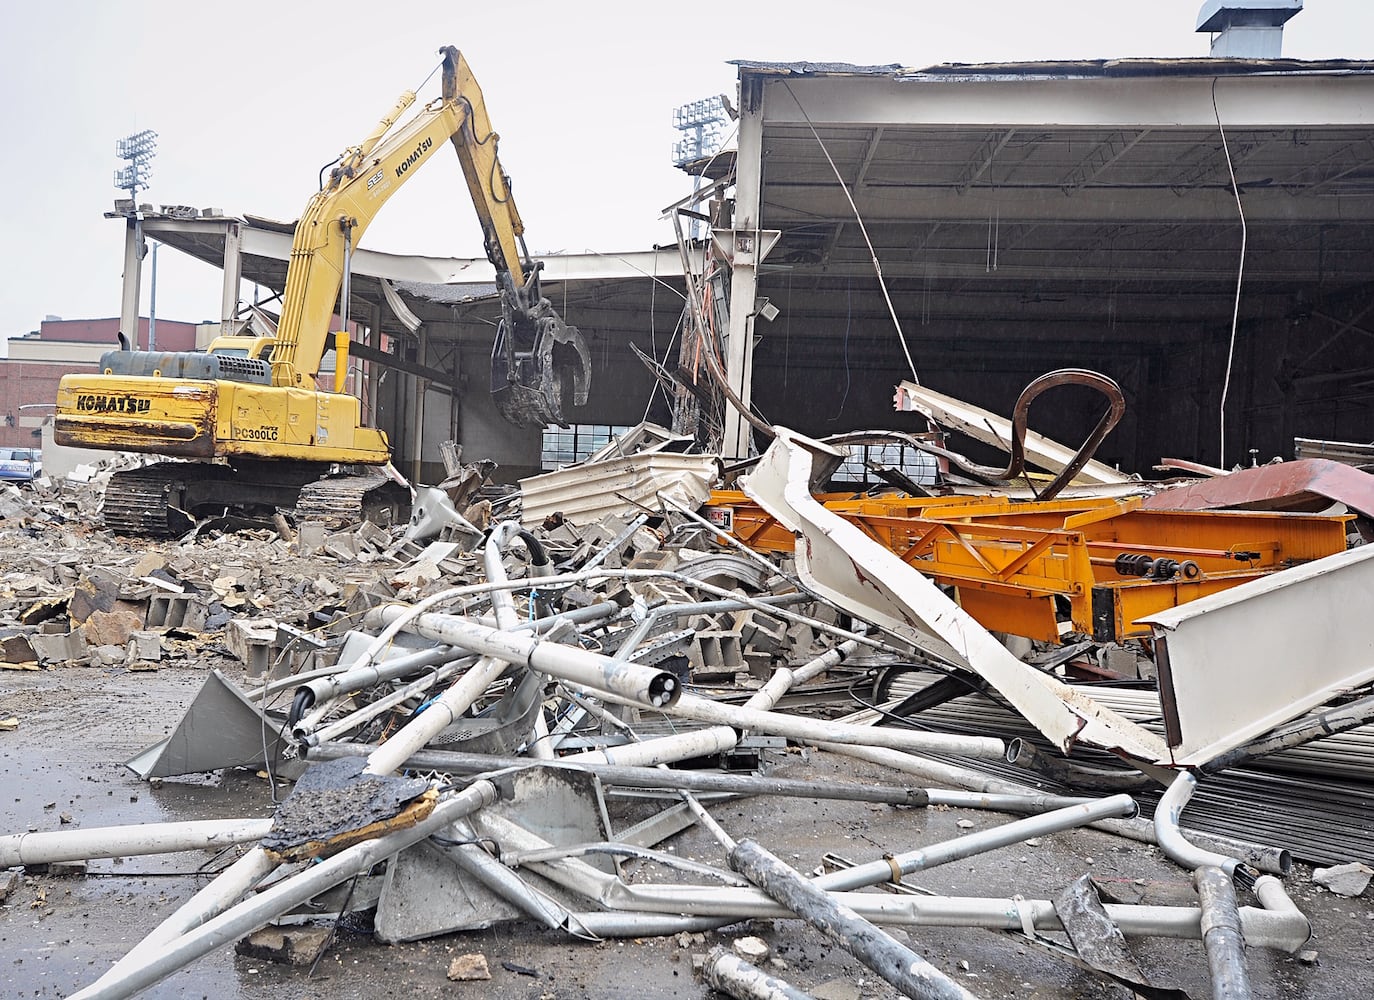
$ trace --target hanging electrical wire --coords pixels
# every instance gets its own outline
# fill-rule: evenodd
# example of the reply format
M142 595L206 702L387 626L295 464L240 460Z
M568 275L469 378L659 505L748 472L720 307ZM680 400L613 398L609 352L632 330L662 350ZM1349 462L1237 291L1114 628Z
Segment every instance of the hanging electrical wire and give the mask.
M849 189L822 139L812 123L806 110L795 96L787 82L783 80L783 85L796 104L829 164L846 198L858 224L869 252L876 276L914 382L919 385L920 381L903 331L883 275L881 265L862 217L859 212Z
M1212 104L1221 139L1241 226L1241 243L1232 321L1219 412L1219 454L1218 465L1224 468L1226 463L1226 435L1225 416L1228 393L1231 379L1238 324L1238 316L1248 237L1247 226L1225 131L1220 118L1216 98L1216 86L1219 79L1214 77L1211 88Z

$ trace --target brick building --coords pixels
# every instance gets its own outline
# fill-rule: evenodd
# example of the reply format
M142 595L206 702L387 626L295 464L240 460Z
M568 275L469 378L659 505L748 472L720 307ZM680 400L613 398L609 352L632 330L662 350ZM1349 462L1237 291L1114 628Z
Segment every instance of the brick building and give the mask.
M53 317L44 320L38 330L8 340L8 358L0 358L0 447L39 447L43 425L50 420L61 376L74 372L95 372L101 355L117 346L118 318L67 320ZM170 351L195 350L218 332L219 326L158 319L155 328L155 348ZM149 320L145 317L139 321L138 347L149 349Z

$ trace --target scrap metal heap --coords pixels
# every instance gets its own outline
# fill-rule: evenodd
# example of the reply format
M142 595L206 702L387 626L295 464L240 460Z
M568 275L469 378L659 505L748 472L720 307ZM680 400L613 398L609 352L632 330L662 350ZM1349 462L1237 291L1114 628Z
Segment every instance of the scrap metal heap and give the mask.
M316 917L369 910L379 940L410 941L520 920L583 940L716 933L756 918L798 920L847 951L899 996L970 997L977 982L927 961L900 927L969 926L1022 934L1142 995L1180 995L1142 973L1128 943L1146 937L1202 939L1217 996L1248 996L1245 947L1299 951L1312 929L1285 889L1300 803L1274 803L1266 822L1223 808L1254 782L1329 771L1338 756L1367 790L1374 777L1338 737L1369 740L1374 698L1353 699L1374 677L1369 650L1340 627L1374 599L1374 546L1346 548L1352 514L1163 511L1141 483L1095 480L1136 497L1077 497L1069 475L1058 499L1016 503L1004 496L820 493L846 452L779 427L768 450L724 491L717 458L679 453L690 441L647 425L586 464L525 481L517 494L481 488L486 472L451 476L462 488L421 491L408 527L311 528L270 541L302 557L365 561L380 571L304 621L228 620L248 686L216 670L171 736L127 762L143 779L246 766L298 781L271 817L0 837L0 867L238 844L237 860L76 997L132 996L221 945L240 940L348 884ZM911 874L1088 824L1156 845L1193 875L1199 905L1149 906L1106 899L1082 872L1014 898L903 894ZM745 795L992 810L1020 817L933 843L894 845L866 860L787 861L709 807ZM710 986L736 997L805 995L739 949L712 951L699 970ZM1330 792L1325 833L1294 838L1301 859L1324 862L1371 856L1367 793L1344 828ZM780 779L768 773L789 744L885 767L889 782ZM715 864L657 848L694 825L719 845ZM207 617L165 577L144 606ZM24 609L24 625L58 619L51 599ZM50 628L32 650L43 666L58 666ZM627 821L625 807L667 798L667 809ZM1052 462L1033 442L1029 462Z

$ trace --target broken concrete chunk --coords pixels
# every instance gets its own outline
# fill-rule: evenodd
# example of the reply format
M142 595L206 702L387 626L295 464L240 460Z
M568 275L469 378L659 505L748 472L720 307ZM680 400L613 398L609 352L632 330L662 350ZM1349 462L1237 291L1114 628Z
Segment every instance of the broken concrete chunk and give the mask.
M321 552L329 536L328 530L321 522L305 521L298 526L295 544L298 555L311 555Z
M1353 897L1359 896L1365 891L1374 875L1374 868L1361 862L1353 862L1332 867L1315 869L1313 873L1313 881L1338 895Z
M311 964L327 942L330 932L328 928L305 926L288 928L265 927L236 942L235 952L246 957L287 965L302 966Z
M207 608L203 600L192 594L168 594L154 594L149 600L145 624L149 628L178 628L192 632L202 631L205 627Z
M115 666L125 663L127 659L126 649L123 645L108 644L95 646L91 651L91 658L93 663L101 667Z
M277 636L278 624L274 619L234 619L228 622L225 632L225 641L231 653L245 665L250 675L258 676L266 673L270 665L270 648Z
M37 660L37 655L27 636L17 634L0 638L0 660L10 663L23 663Z
M165 569L167 562L166 556L155 550L149 550L143 554L131 570L130 575L134 577L147 577L156 571Z
M450 964L446 977L451 981L471 981L490 980L491 976L486 958L480 953L469 953L456 956Z
M766 960L771 953L771 948L765 940L755 936L747 936L735 940L731 946L735 954L746 961L756 965Z
M69 614L74 623L84 623L95 612L110 612L115 608L123 578L104 571L97 570L92 572L80 580L74 588L69 607Z
M144 631L135 631L130 634L126 650L127 658L131 661L159 662L162 658L162 648L160 636L156 632Z
M84 636L79 632L53 633L41 632L29 637L29 641L39 662L46 666L55 663L68 663L85 660L91 651Z
M122 647L127 644L132 633L144 627L144 617L127 610L117 608L110 611L92 611L80 628L80 632L87 643L93 646L113 646Z
M66 612L70 600L66 597L49 597L38 601L28 607L19 617L19 623L26 625L41 625L49 622Z

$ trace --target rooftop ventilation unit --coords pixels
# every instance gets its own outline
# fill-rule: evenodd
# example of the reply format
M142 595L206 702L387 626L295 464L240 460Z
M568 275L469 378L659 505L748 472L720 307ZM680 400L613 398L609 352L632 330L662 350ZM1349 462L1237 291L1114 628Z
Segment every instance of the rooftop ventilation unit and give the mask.
M1276 59L1281 57L1283 25L1303 8L1302 0L1207 0L1200 9L1196 31L1213 33L1210 55L1214 58L1253 59Z

